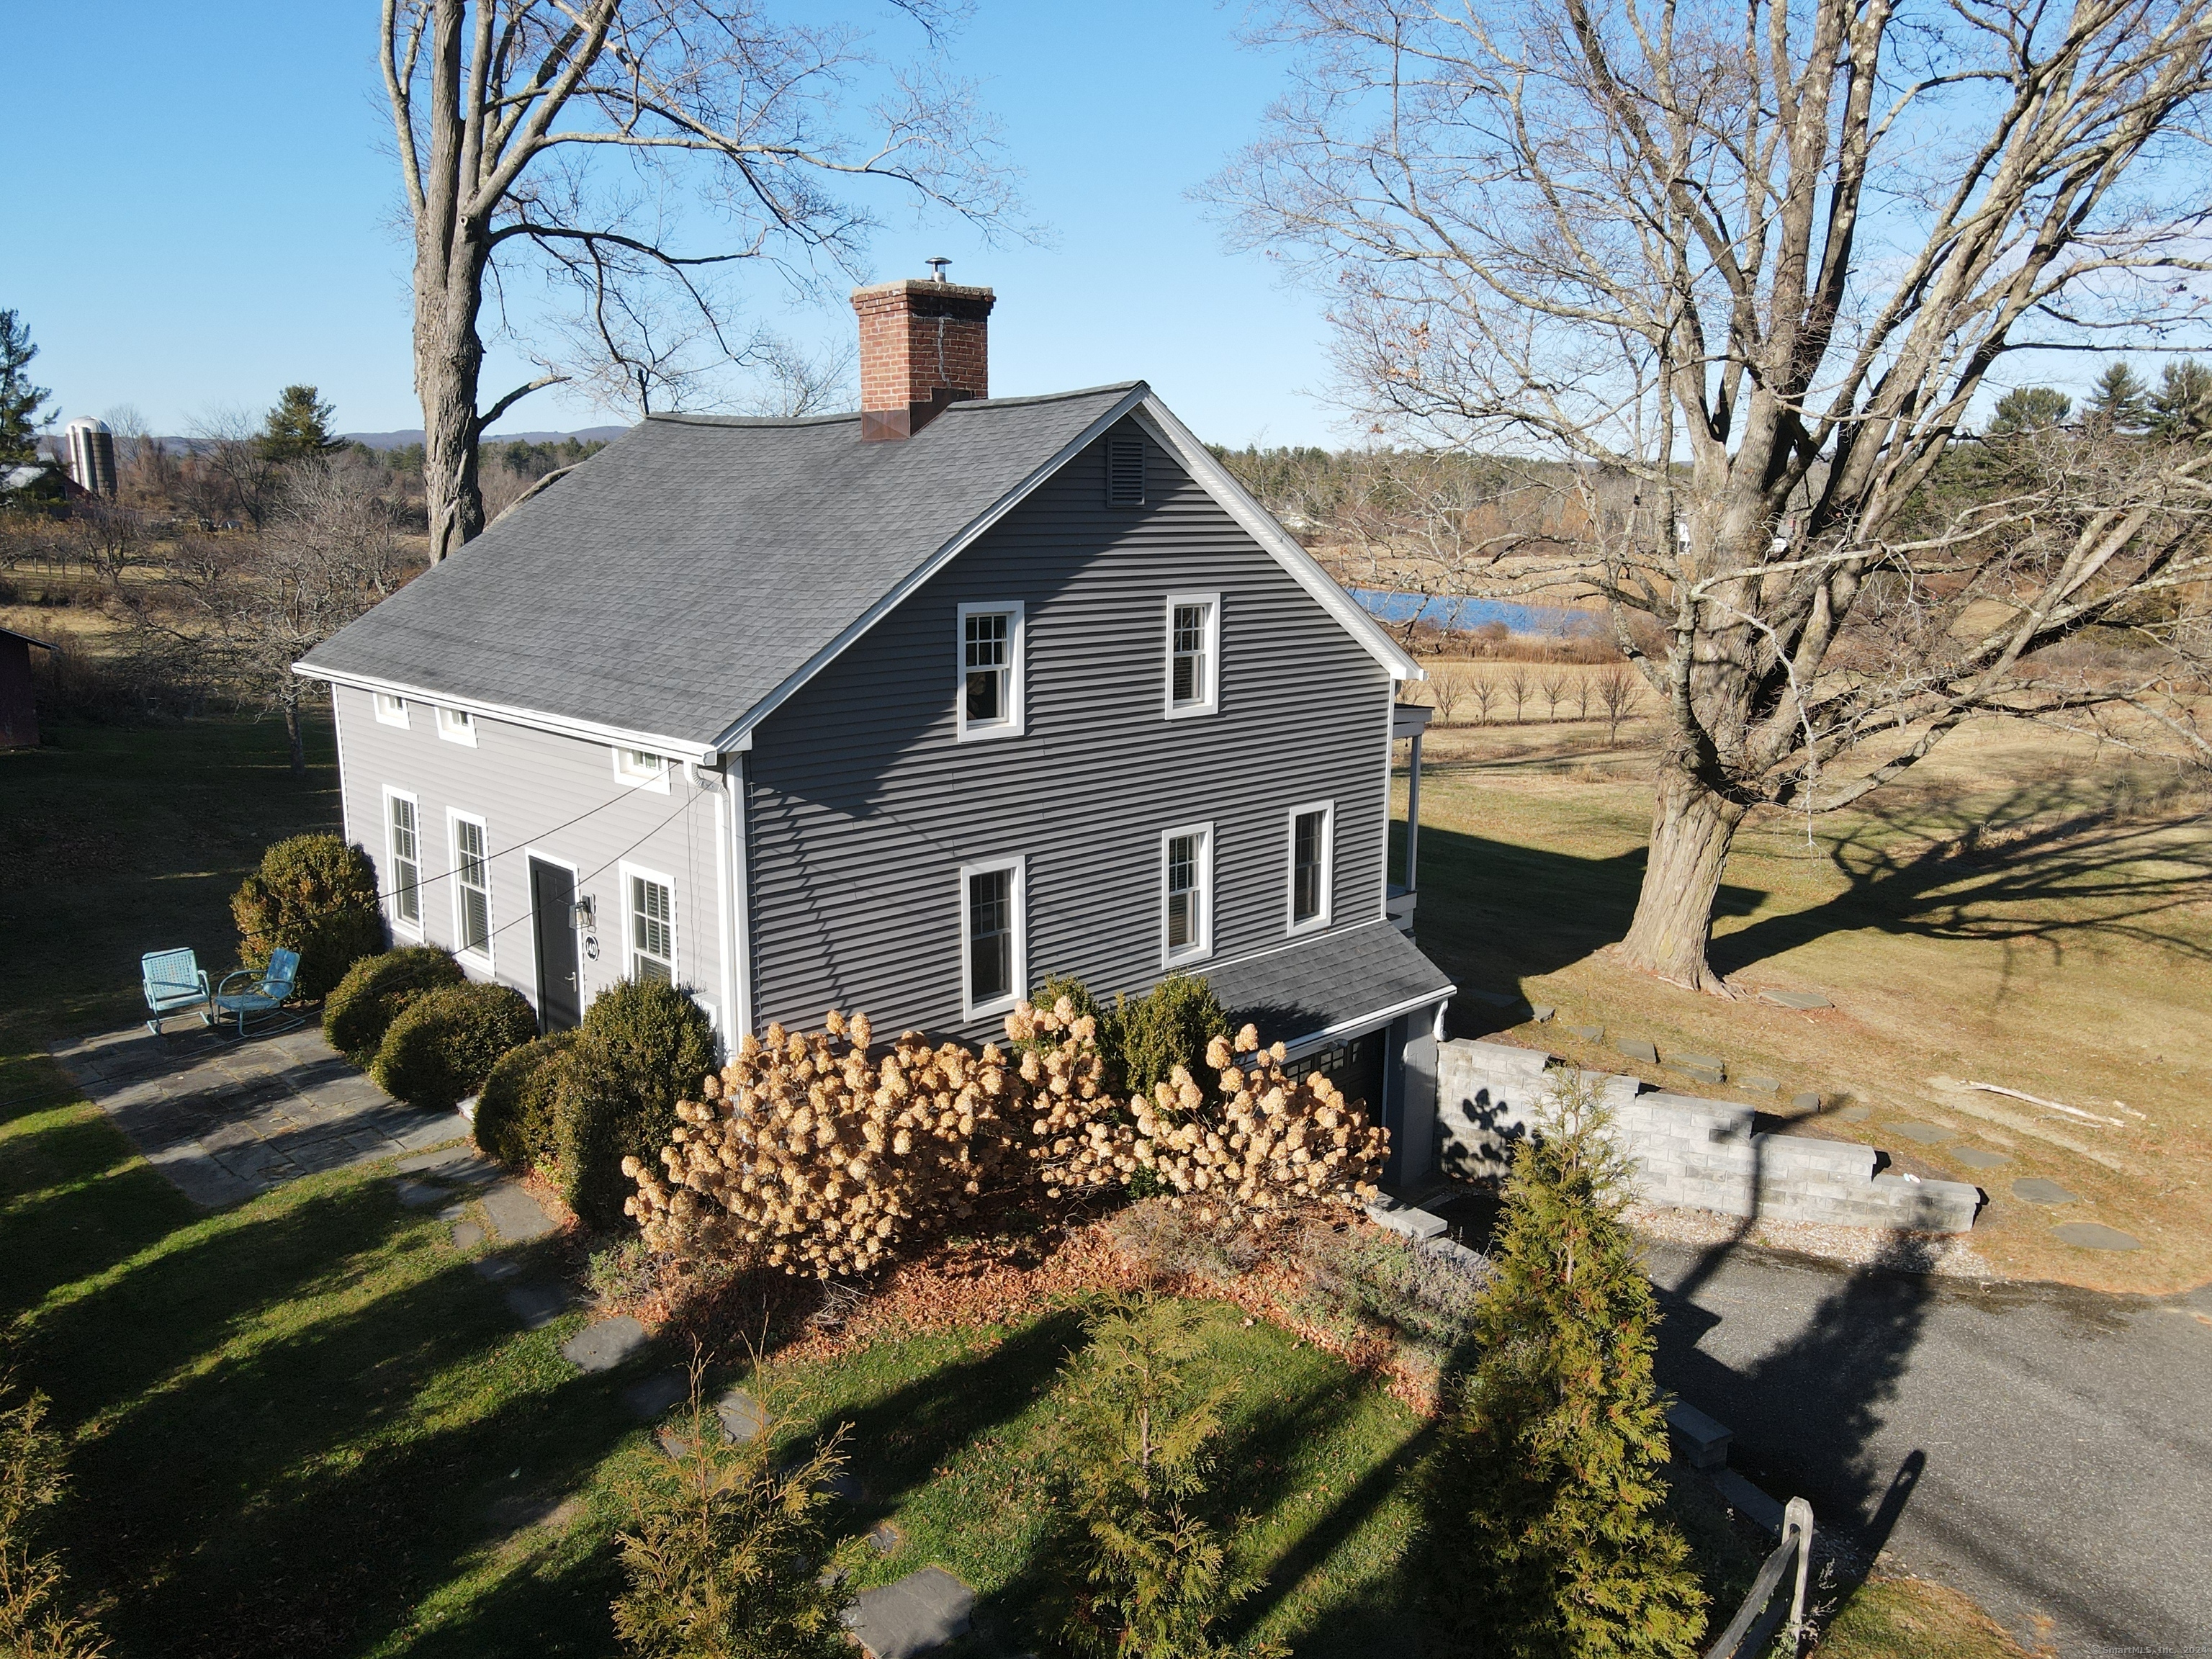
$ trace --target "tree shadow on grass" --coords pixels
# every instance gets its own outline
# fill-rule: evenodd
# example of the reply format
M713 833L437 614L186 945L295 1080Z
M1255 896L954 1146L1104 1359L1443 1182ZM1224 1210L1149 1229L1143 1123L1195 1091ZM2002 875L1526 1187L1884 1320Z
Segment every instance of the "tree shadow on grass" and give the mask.
M1833 897L1803 910L1765 918L1714 939L1710 955L1716 969L1727 974L1835 933L1872 929L1895 935L2040 946L2057 957L2071 944L2162 950L2197 962L2212 960L2212 940L2184 920L2212 896L2212 836L2184 840L2171 822L2125 822L2111 793L2076 779L2021 785L1993 805L1972 805L1920 795L1875 803L1829 842L1826 856L1850 885Z
M574 1492L589 1485L602 1459L640 1425L623 1408L619 1393L648 1359L605 1375L576 1375L555 1352L560 1327L520 1335L493 1288L457 1261L424 1279L166 1382L80 1446L72 1462L71 1559L80 1574L118 1593L113 1626L125 1652L219 1656L249 1651L311 1656L355 1650L368 1634L406 1626L421 1600L467 1570L493 1540L520 1523L506 1498ZM559 1630L527 1607L507 1607L514 1650L548 1651Z

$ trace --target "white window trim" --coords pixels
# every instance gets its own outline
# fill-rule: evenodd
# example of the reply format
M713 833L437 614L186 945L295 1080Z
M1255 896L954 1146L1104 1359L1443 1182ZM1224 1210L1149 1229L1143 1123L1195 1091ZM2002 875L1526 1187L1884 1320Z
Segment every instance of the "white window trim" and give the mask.
M635 959L638 953L634 929L635 916L629 890L633 876L665 887L670 894L670 953L668 958L672 984L680 988L688 984L679 959L682 941L678 936L682 925L678 915L678 884L671 875L623 860L619 865L620 886L619 897L623 923L623 950L620 978L634 979Z
M1212 821L1178 825L1161 832L1158 872L1159 940L1163 963L1171 969L1209 959L1213 954L1215 933L1214 916L1215 827ZM1170 845L1173 839L1190 836L1200 836L1200 939L1197 944L1173 951L1169 945L1169 872Z
M444 705L436 705L436 732L441 739L471 747L477 746L477 738L474 716L467 711L453 708Z
M416 794L386 785L382 789L383 838L386 853L385 867L380 873L388 890L385 908L387 921L394 934L417 943L424 941L427 916L423 890L428 886L428 872L423 868L422 810ZM417 918L410 922L401 915L398 906L399 890L396 878L398 857L393 842L393 829L391 803L394 799L406 800L414 810L415 819Z
M1026 855L1015 855L963 865L959 869L957 892L957 914L960 951L960 990L963 1022L971 1022L1010 1011L1025 993L1028 983L1026 902ZM1012 896L1013 933L1012 987L1006 995L978 1005L972 1000L972 971L969 911L969 885L972 877L1001 871L1012 871Z
M1334 799L1302 803L1289 808L1285 821L1285 933L1296 936L1328 928L1334 916ZM1296 915L1297 823L1301 817L1317 812L1322 816L1321 856L1321 893L1317 915L1300 921Z
M1220 674L1221 597L1218 592L1170 592L1166 599L1164 615L1163 696L1166 719L1175 720L1210 715L1218 713ZM1174 698L1175 612L1179 605L1202 604L1207 607L1205 646L1206 686L1201 699L1178 704Z
M477 814L449 808L447 840L453 891L454 951L459 961L489 972L493 968L493 951L497 926L492 902L491 851L486 820ZM466 890L461 880L462 860L458 826L464 822L475 825L483 837L487 927L485 949L479 951L466 947L463 907Z
M630 787L665 794L670 791L669 777L673 764L668 757L629 745L612 745L611 750L615 776L618 781ZM657 770L648 773L637 769L630 757L635 753L652 754L659 763Z
M1025 733L1025 606L1022 600L957 605L954 635L957 740L963 742L1019 737ZM965 677L965 623L971 615L1003 614L1011 616L1007 676L1007 717L1005 720L970 725L966 715Z
M395 694L374 691L371 696L374 717L378 722L402 729L410 728L409 704L404 697Z

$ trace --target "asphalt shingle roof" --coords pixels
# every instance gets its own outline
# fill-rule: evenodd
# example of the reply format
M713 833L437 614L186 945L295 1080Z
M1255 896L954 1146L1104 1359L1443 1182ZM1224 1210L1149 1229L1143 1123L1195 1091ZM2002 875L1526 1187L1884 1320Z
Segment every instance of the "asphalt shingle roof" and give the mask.
M975 520L1101 417L1146 391L1138 382L1049 397L955 404L911 439L863 444L857 416L774 422L681 416L651 417L309 653L305 666L707 744L770 694Z
M1202 970L1232 1022L1256 1024L1263 1042L1293 1042L1376 1012L1422 1000L1441 1000L1453 984L1393 923L1380 920L1347 930L1323 934L1296 945Z

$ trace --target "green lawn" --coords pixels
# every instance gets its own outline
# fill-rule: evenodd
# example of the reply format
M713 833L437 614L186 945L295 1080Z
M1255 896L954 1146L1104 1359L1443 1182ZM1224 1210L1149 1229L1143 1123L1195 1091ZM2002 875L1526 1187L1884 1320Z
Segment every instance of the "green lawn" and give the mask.
M525 1334L434 1218L401 1208L380 1170L344 1170L303 1180L225 1212L201 1213L149 1168L43 1055L46 1041L134 1018L137 955L151 945L191 943L210 965L231 960L227 896L269 839L334 823L335 784L326 732L306 780L291 778L275 725L206 720L142 731L64 726L50 750L0 757L0 878L17 946L0 972L0 1314L18 1379L52 1395L74 1486L55 1532L78 1584L104 1595L116 1656L611 1655L611 1534L624 1467L653 1453L618 1396L641 1370L580 1377L556 1352L584 1315ZM1080 1309L1056 1307L1014 1325L888 1337L830 1363L776 1365L765 1382L816 1424L850 1423L866 1499L848 1518L855 1534L888 1516L905 1540L890 1558L866 1559L866 1583L941 1561L980 1590L983 1621L970 1652L1023 1651L1038 1563L1041 1485L1060 1366L1082 1338ZM1374 1382L1273 1326L1215 1306L1210 1364L1242 1385L1224 1458L1227 1505L1251 1514L1238 1536L1273 1569L1248 1621L1310 1656L1405 1650L1403 1541L1422 1498L1423 1425ZM1869 1643L1830 1642L1832 1654L1887 1654L1929 1613L1907 1589L1868 1604ZM1711 1511L1689 1505L1682 1514L1716 1575L1740 1584L1751 1557ZM582 1261L554 1242L540 1267L580 1275Z

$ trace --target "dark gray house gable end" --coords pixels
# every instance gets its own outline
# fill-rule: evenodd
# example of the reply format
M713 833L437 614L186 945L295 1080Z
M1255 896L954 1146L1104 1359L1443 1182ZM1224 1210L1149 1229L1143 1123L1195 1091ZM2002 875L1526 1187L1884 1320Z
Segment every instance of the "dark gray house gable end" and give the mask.
M1025 982L1074 973L1101 994L1143 992L1170 970L1223 975L1233 985L1243 958L1276 957L1270 988L1302 962L1321 969L1357 933L1382 984L1400 992L1410 969L1436 1000L1446 982L1383 919L1392 679L1388 671L1141 426L1125 417L913 594L753 731L744 767L755 1019L811 1025L831 1006L971 1039L997 1034L999 1016L967 1017L963 1003L963 870L1018 860L1022 908L1018 936ZM957 713L963 608L1020 608L1019 733L962 741ZM1164 940L1164 836L1192 828L1206 832L1212 866L1211 951L1171 963ZM1168 717L1170 600L1178 594L1201 594L1218 605L1217 713ZM1292 810L1329 814L1329 905L1326 921L1292 931L1290 888ZM1264 1036L1294 1041L1323 1030L1341 1012L1269 994ZM1143 447L1143 503L1116 505L1115 463Z

